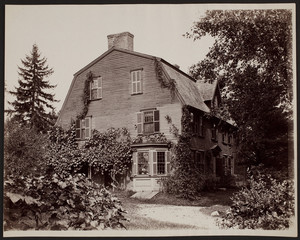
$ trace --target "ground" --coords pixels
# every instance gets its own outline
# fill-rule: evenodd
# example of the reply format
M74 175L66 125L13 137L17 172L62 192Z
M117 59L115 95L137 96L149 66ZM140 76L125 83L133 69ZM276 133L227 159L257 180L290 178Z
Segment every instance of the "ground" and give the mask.
M224 214L231 204L230 198L235 191L233 190L224 190L226 191L207 192L202 194L197 200L191 201L178 198L168 194L160 193L153 198L145 200L133 199L128 196L132 195L120 192L116 194L122 202L125 209L128 212L127 217L131 220L125 224L125 225L128 230L155 230L176 229L210 230L219 229L216 224L216 220L218 217L211 216L211 212L218 211L221 215Z

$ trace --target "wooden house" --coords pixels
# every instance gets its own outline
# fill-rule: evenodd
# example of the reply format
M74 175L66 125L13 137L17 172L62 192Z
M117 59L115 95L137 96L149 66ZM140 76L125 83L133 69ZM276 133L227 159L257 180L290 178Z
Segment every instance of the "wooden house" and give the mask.
M176 138L170 129L170 120L180 134L182 130L181 122L183 106L188 106L192 117L194 134L191 143L191 148L199 166L207 172L217 177L226 174L235 174L235 153L236 149L234 134L235 127L231 124L215 117L208 117L211 107L221 105L221 97L217 81L211 84L197 81L179 69L179 67L171 64L163 59L133 51L133 36L130 32L108 35L108 50L96 59L75 73L57 121L57 124L65 128L69 128L72 118L74 121L84 108L82 98L87 74L91 72L94 77L90 85L88 110L85 118L76 124L78 142L84 141L92 135L92 129L96 129L100 132L112 127L117 128L127 127L132 137L162 134L170 141L177 142ZM171 168L170 164L171 154L167 144L153 141L144 141L132 144L133 154L132 172L128 174L130 180L127 188L137 191L155 191L160 189L159 179L170 174Z

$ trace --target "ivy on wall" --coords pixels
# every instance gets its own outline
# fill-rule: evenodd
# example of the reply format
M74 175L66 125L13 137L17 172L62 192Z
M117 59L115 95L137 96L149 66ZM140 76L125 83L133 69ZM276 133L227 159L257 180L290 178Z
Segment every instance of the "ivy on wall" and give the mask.
M94 75L91 71L87 73L86 78L84 85L84 91L82 97L83 104L83 108L81 112L77 117L77 119L81 119L85 118L86 115L88 111L88 108L90 100L90 85L94 77Z
M168 79L164 76L163 69L161 62L156 58L155 57L155 62L154 60L156 73L157 78L160 83L162 88L168 88L170 90L172 97L172 99L175 95L175 91L176 87L175 84L175 80L173 79Z
M196 167L197 165L190 148L190 144L193 134L192 128L191 113L186 105L182 109L182 117L181 121L182 127L182 133L178 135L178 129L173 125L170 117L166 116L168 123L171 124L170 131L173 131L174 135L178 138L178 142L172 148L172 162L173 174L168 179L164 179L163 183L166 191L171 194L174 194L180 197L188 199L195 199L203 188L205 183L205 175Z

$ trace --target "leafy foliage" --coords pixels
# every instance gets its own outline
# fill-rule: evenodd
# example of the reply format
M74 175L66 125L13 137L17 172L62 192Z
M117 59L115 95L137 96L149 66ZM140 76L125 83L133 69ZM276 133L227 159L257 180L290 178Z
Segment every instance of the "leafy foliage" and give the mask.
M47 58L41 58L41 54L39 53L38 46L34 43L30 56L26 56L25 60L21 60L24 67L19 67L19 74L21 78L18 82L19 84L15 91L11 91L9 92L17 98L14 102L10 102L15 109L8 112L14 113L14 117L22 124L26 124L37 129L39 131L45 132L55 121L55 114L51 112L46 113L46 109L54 110L54 107L50 104L58 101L54 99L54 94L45 92L45 90L54 88L55 86L50 84L45 78L47 78L53 73L53 69L48 67L46 64Z
M63 174L68 174L72 172L80 172L84 166L91 166L95 172L99 172L102 174L110 176L115 185L119 185L117 178L125 174L130 167L132 154L130 144L131 146L131 139L126 128L120 129L109 128L106 132L101 133L95 130L94 130L91 138L85 142L81 148L78 148L76 141L76 132L75 125L72 125L68 132L56 127L51 130L50 137L51 142L48 148L49 150L47 155L48 163L55 172Z
M174 97L176 87L175 85L175 81L172 79L166 79L165 75L163 73L163 67L161 66L161 62L156 57L155 59L155 69L157 78L160 83L162 88L168 88L170 90L172 98Z
M14 175L10 176L4 183L5 187L4 202L4 230L16 229L21 230L33 229L40 230L87 230L113 228L124 228L122 221L126 220L123 214L125 213L119 200L111 195L106 189L91 181L81 174L66 177L55 174L42 177L21 177Z
M259 228L266 229L284 229L289 227L290 218L294 215L294 206L295 208L294 195L293 182L289 180L280 180L273 178L270 174L262 172L259 168L248 169L248 186L236 193L232 199L233 203L230 209L219 224L223 228L255 229Z
M91 71L87 73L86 78L84 85L84 92L82 96L83 103L84 105L82 111L78 116L78 119L83 119L86 115L88 111L88 107L90 100L90 85L94 77L94 75Z
M20 175L37 175L44 174L47 168L44 156L46 151L47 139L45 135L38 133L35 129L31 129L27 126L22 125L14 119L10 119L5 122L4 129L4 175L5 179L7 176L12 174L17 176Z
M188 199L194 199L198 196L200 191L204 188L206 180L205 176L199 169L195 168L196 164L195 160L192 155L192 152L190 148L190 143L192 136L192 132L191 115L189 110L187 106L183 106L182 125L182 134L179 135L178 143L172 147L173 156L172 161L172 166L174 170L172 175L168 179L164 179L163 182L166 192L173 194L175 194L180 197ZM169 119L169 124L172 121Z
M290 115L292 111L292 23L292 12L288 10L212 10L206 12L206 16L195 23L190 32L186 36L196 40L208 34L215 38L215 43L204 60L192 66L190 72L194 78L209 81L218 80L222 89L225 107L222 115L231 116L239 128L239 143L241 155L248 163L264 163L268 165L276 164L279 169L287 165L288 127Z

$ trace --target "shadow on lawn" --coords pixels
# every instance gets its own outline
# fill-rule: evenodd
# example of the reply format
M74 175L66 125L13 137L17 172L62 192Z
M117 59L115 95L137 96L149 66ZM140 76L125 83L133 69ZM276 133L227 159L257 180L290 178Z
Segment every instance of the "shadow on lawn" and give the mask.
M176 197L176 196L165 193L160 192L151 199L141 199L129 198L132 193L125 191L116 192L115 195L124 203L128 202L136 203L159 204L169 205L186 206L211 207L215 205L230 206L232 203L231 197L232 197L234 193L238 191L237 189L228 189L224 190L219 190L212 192L202 192L198 199L194 200L189 200Z

